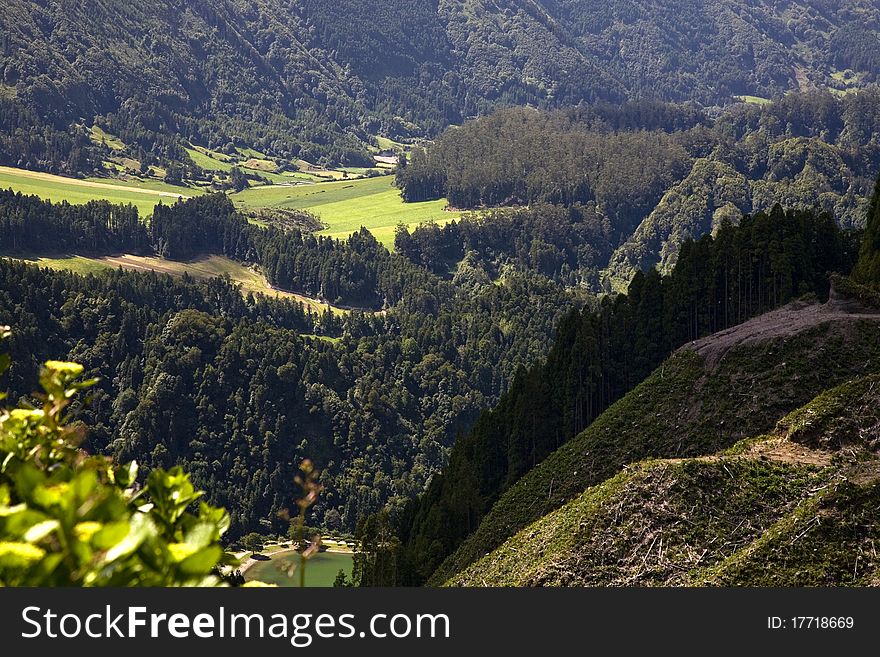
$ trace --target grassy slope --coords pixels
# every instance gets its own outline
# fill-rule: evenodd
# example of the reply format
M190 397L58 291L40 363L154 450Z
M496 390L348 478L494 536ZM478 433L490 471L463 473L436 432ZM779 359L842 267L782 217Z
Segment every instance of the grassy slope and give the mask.
M74 255L61 255L53 257L44 257L36 255L30 256L23 256L18 255L9 259L19 260L42 267L58 270L65 270L84 275L103 271L114 268L114 265L100 260Z
M757 96L747 95L741 95L739 96L734 96L734 98L741 101L749 104L762 105L770 104L772 101L769 99Z
M386 246L392 246L396 226L401 223L413 227L424 221L433 220L442 223L457 218L458 214L444 211L445 201L405 204L393 184L393 176L367 179L331 182L313 185L287 186L269 186L250 188L232 196L237 206L244 209L265 208L306 209L316 214L327 227L320 234L343 238L365 226Z
M268 159L251 149L244 149L239 152L247 158L240 161L224 154L213 151L203 147L185 148L188 154L195 164L205 171L227 174L236 166L246 172L250 170L257 173L272 183L286 183L296 179L315 180L313 176L305 174L291 173L280 174L275 172L278 166L276 162Z
M443 583L526 526L582 494L584 490L616 475L624 465L648 458L690 457L714 453L747 437L763 434L773 428L779 419L808 402L824 390L865 372L880 372L880 323L868 321L827 323L783 339L739 346L728 352L714 371L707 370L701 357L689 351L678 352L645 381L607 411L585 431L554 453L503 494L474 534L440 566L429 583L437 585Z
M206 171L215 171L230 172L234 165L227 161L222 160L218 157L213 157L202 150L197 150L193 148L187 148L186 151L195 164Z
M106 257L99 260L113 265L136 270L148 270L175 275L182 275L186 273L195 278L209 278L227 276L240 285L243 293L265 294L273 297L294 299L302 303L312 311L323 312L329 309L337 314L348 312L299 294L270 288L262 274L228 258L215 255L197 258L186 262L172 261L161 258L128 255L117 257Z
M254 293L283 298L293 299L304 304L310 311L321 313L329 309L335 314L343 314L349 312L303 295L290 292L271 289L262 275L256 271L241 264L222 256L203 256L186 262L167 260L162 258L139 256L125 254L98 258L89 258L77 255L47 257L35 256L15 256L15 259L22 260L39 266L85 274L94 273L119 267L136 271L149 271L181 277L185 273L194 278L199 279L227 276L241 287L242 294Z
M192 196L201 192L195 189L174 187L157 181L138 183L130 183L109 179L98 179L80 180L0 166L0 188L9 188L27 195L34 195L56 202L67 201L73 204L82 204L94 200L107 200L113 203L132 204L136 207L142 217L150 215L155 205L161 202L168 204L173 203L178 196Z
M880 376L859 377L824 393L779 422L773 434L744 442L716 457L642 462L591 488L564 506L533 523L450 581L455 585L644 585L803 586L880 584L874 541L880 539L880 460L877 456L880 396Z
M768 529L760 538L715 566L691 573L684 584L694 586L849 586L880 586L880 570L875 547L880 538L880 485L875 472L869 480L838 479L827 489L816 495Z
M682 462L651 461L642 463L595 487L517 534L498 549L452 580L451 584L497 586L582 586L675 585L697 565L721 563L738 546L748 545L782 517L793 511L812 489L825 483L827 474L817 467L759 461L740 457L719 461L686 460Z
M97 144L103 144L114 151L120 151L125 149L126 145L119 138L104 131L101 127L95 125L90 128L89 134L91 141Z

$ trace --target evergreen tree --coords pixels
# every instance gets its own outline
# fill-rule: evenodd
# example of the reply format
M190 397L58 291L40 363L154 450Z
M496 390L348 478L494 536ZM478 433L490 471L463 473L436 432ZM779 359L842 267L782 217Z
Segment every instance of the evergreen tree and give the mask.
M852 276L858 281L866 285L880 286L880 177L878 177L873 196L869 209L866 227L858 261Z

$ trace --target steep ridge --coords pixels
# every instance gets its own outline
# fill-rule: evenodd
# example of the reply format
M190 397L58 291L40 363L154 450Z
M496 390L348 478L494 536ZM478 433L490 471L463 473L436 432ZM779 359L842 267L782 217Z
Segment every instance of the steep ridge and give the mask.
M603 414L590 427L534 468L501 497L479 527L437 570L429 583L440 585L500 545L508 537L621 471L625 466L650 458L692 458L714 454L744 439L771 431L779 420L832 387L868 373L880 372L880 316L860 308L850 313L846 304L833 300L824 305L796 303L728 331L683 347L641 384Z
M702 357L709 368L715 369L727 353L740 346L786 338L828 322L850 323L863 320L880 321L880 311L855 304L839 297L832 291L831 297L828 303L820 305L816 304L805 306L795 303L756 317L741 324L690 343L681 349L696 353Z
M456 585L604 585L657 585L668 586L719 585L805 586L814 585L875 585L880 562L872 543L880 534L877 528L880 473L878 414L854 412L856 407L877 408L880 397L878 375L868 375L827 392L780 421L771 434L741 442L726 452L706 457L645 461L626 468L621 474L595 487L532 525L449 582Z

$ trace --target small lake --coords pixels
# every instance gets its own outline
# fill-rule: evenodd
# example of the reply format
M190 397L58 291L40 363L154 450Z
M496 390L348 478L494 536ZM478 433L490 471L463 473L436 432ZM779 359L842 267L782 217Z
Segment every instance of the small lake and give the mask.
M299 554L294 551L285 551L274 555L268 555L270 559L263 561L258 561L244 572L245 581L251 581L255 580L284 587L290 587L299 586ZM320 552L307 561L305 583L306 587L332 587L338 573L341 568L350 579L352 573L353 555L349 553L325 552Z

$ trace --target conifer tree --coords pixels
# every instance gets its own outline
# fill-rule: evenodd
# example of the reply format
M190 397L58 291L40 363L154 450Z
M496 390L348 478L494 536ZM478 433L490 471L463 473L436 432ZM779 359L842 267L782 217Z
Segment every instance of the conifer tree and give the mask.
M858 262L854 271L853 275L860 283L871 285L880 285L880 176L878 178L869 210L865 234L863 240Z

